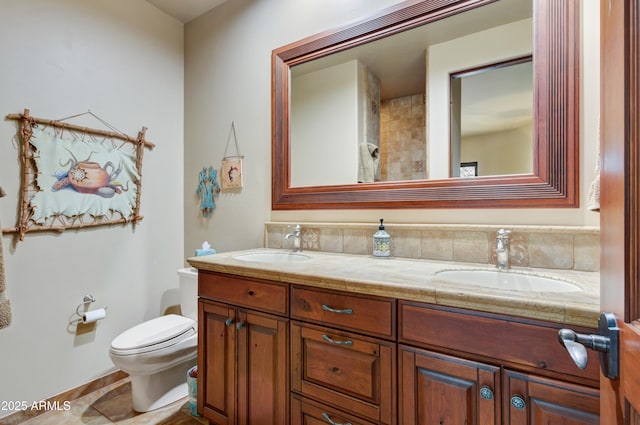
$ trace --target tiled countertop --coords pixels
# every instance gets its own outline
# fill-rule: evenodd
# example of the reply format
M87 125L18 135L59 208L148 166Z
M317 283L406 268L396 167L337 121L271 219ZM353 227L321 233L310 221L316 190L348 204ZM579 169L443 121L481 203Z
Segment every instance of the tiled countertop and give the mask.
M418 301L446 306L457 307L555 322L567 325L596 327L600 311L599 298L599 273L568 270L540 269L514 267L512 271L550 276L569 281L580 287L581 291L559 293L486 288L481 286L454 284L439 278L436 272L446 269L492 269L492 265L398 258L376 258L372 256L328 253L312 251L302 252L310 259L297 262L264 263L244 261L234 258L242 254L264 252L291 252L286 250L264 249L253 249L189 258L187 263L199 269L302 285Z

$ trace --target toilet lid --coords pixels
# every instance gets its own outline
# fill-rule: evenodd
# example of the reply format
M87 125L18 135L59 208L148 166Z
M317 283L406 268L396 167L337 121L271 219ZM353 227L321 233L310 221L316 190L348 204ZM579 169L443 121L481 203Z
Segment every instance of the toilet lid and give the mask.
M197 326L195 321L186 317L173 314L169 314L145 322L135 326L122 333L115 338L111 345L112 350L120 351L137 350L148 347L161 345L163 347L168 345L172 345L189 336L196 334L197 330Z

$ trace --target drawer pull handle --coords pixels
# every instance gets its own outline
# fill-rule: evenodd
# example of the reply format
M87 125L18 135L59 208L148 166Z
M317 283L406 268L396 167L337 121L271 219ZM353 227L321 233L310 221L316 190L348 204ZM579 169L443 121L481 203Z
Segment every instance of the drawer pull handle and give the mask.
M330 425L351 425L351 423L338 423L332 420L330 416L325 412L324 413L323 411L322 416Z
M245 323L243 322L239 322L236 324L236 328L239 330L245 327Z
M229 318L225 320L225 324L227 327L231 326L231 323L232 325L234 320L230 318Z
M322 337L322 339L330 343L335 345L339 345L352 346L353 344L354 343L350 340L341 341L337 341L325 334L323 334Z
M334 309L329 306L328 306L325 304L322 305L322 310L334 313L343 314L353 315L353 310L351 309Z
M510 401L512 406L519 410L524 410L526 405L526 404L522 396L518 395L513 395Z
M485 385L481 387L480 392L481 397L486 400L490 400L493 399L493 392L491 388L489 386Z

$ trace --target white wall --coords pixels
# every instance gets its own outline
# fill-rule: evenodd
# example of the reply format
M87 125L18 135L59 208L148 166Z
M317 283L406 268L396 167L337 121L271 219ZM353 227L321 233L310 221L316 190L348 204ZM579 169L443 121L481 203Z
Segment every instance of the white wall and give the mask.
M488 133L481 133L464 137L462 141L462 148L460 162L478 162L478 175L485 176L512 174L531 173L533 166L533 152L531 140L532 128L531 124L522 127Z
M449 100L450 73L499 62L532 53L532 19L526 19L430 46L428 50L428 92L427 106L428 150L427 159L429 163L429 177L435 179L448 178L450 170L449 145L437 141L450 140L449 122L450 98Z
M2 2L0 16L0 58L0 114L19 113L29 107L33 116L52 119L61 118L90 110L123 132L135 136L142 126L148 127L146 138L157 146L144 154L141 206L142 222L134 228L130 225L86 229L59 234L39 233L27 234L24 241L14 244L11 235L2 236L6 264L7 294L12 303L13 319L10 327L0 330L0 400L36 401L80 385L111 371L113 367L108 355L110 343L116 335L135 324L162 314L165 308L178 302L176 269L183 265L182 199L183 177L183 25L144 1L118 0L10 0ZM0 216L3 228L15 225L18 206L20 173L15 121L1 120L0 125L0 184L9 195L0 200ZM108 306L108 316L91 332L79 336L68 322L86 292L93 294L97 301L95 307ZM86 118L70 122L105 129L96 119ZM0 411L0 417L12 412Z
M358 180L358 160L357 147L360 137L358 130L364 127L360 117L364 115L359 109L359 96L364 96L364 90L359 90L361 70L362 66L354 60L301 75L292 78L290 128L291 138L300 142L291 146L291 186L295 187L323 185L355 184Z

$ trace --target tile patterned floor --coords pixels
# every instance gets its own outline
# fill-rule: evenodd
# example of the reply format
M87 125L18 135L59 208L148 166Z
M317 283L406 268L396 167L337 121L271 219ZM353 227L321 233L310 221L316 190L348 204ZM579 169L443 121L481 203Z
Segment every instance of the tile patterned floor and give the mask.
M131 425L208 425L208 421L202 418L192 416L189 411L189 405L186 398L177 401L169 405L151 412L143 413L137 413L132 410L130 391L131 387L129 378L126 378L71 402L71 408L67 411L50 411L21 423L25 425L106 425L110 424Z

